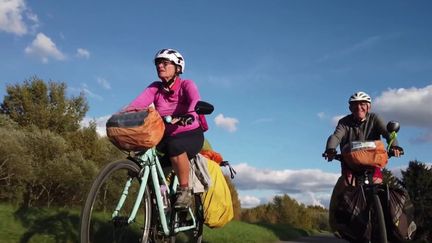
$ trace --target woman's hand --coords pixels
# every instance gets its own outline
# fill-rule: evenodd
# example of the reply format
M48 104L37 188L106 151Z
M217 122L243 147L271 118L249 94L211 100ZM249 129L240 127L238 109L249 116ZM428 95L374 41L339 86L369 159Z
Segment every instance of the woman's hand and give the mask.
M404 154L404 151L402 147L396 146L391 146L390 149L391 155L395 157L399 157Z

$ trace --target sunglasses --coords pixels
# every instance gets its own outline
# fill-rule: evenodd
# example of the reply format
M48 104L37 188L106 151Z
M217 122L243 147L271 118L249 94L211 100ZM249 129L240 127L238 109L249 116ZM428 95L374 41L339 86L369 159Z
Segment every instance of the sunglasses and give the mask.
M175 65L174 64L172 61L164 59L156 59L155 61L155 65L158 66L161 64L165 67L170 64L171 64Z

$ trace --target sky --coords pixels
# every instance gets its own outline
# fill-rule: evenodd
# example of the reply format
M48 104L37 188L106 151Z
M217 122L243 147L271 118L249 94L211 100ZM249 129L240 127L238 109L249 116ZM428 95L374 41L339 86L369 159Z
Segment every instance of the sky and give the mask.
M154 54L162 48L175 48L184 56L186 65L182 78L191 79L198 85L202 99L215 105L215 112L207 117L210 128L205 134L214 149L232 164L237 173L234 181L243 207L251 207L270 202L275 195L286 194L304 204L328 206L331 191L340 173L340 165L336 162L328 163L321 157L327 138L334 130L337 120L348 113L348 98L356 91L365 91L372 96L372 111L381 115L386 121L395 120L402 123L398 138L406 153L402 158L391 158L387 168L399 175L412 159L431 164L432 126L432 2L424 0L415 1L273 0L262 1L252 0L222 0L110 1L0 0L0 96L5 97L7 85L19 83L36 76L46 81L66 82L69 97L85 93L90 108L82 125L96 119L99 131L103 136L105 123L109 116L134 99L148 84L158 79L153 62Z

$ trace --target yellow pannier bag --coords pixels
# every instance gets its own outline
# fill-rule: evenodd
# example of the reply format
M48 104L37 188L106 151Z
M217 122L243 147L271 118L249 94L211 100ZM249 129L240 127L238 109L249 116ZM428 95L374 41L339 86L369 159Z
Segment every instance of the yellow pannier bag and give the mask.
M208 169L211 179L211 184L209 188L203 195L204 219L204 223L208 226L212 228L216 228L221 227L231 221L234 215L232 201L230 191L227 183L220 167L216 162L209 159L207 159Z

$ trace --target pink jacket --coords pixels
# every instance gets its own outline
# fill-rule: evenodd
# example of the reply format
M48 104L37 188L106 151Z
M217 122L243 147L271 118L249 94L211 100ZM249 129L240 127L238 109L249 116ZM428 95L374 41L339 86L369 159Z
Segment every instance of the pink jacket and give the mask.
M174 83L170 90L165 90L162 86L162 81L156 81L152 83L136 98L123 110L128 111L139 109L147 108L150 104L154 103L155 108L162 117L169 115L173 116L180 115L191 114L195 117L195 121L191 125L183 126L175 125L166 123L165 136L170 136L195 129L200 126L198 116L194 110L195 105L200 99L198 88L192 80L183 80L178 77L174 82Z

